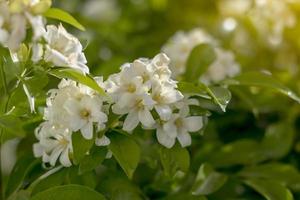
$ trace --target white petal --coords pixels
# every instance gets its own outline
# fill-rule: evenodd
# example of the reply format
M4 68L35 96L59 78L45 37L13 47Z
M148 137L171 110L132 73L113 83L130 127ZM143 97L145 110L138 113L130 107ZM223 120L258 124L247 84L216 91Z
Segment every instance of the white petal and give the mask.
M115 104L112 106L112 109L113 113L120 115L122 115L128 113L128 108L121 108L119 105Z
M200 130L203 126L203 121L202 117L198 116L193 116L185 118L183 120L184 125L190 133L191 132L195 132Z
M155 124L155 120L154 120L152 115L148 109L144 108L145 109L140 109L138 113L138 117L140 122L145 126L147 127L151 127Z
M177 137L179 141L179 143L180 143L182 147L186 147L191 145L191 138L190 134L186 131L182 131L178 133Z
M81 131L82 136L86 139L89 140L93 138L93 126L92 122L89 122L80 129Z
M161 119L165 121L169 120L171 116L172 112L172 111L170 107L171 106L165 105L156 105L155 108Z
M62 152L62 153L59 159L61 164L65 167L70 167L72 164L69 158L69 152L67 148Z
M163 130L166 131L164 132L170 136L168 137L176 138L177 134L177 128L174 122L174 120L169 120L168 122L164 123L163 128Z
M175 143L175 139L177 138L169 137L168 134L165 133L162 128L158 128L156 132L157 139L159 143L168 148L171 148Z
M63 108L65 108L69 114L76 115L79 113L80 106L79 102L74 99L69 99L64 103Z
M38 143L34 143L36 144L33 144L33 152L35 157L41 157L42 156L44 152L44 148Z
M136 128L139 123L138 117L138 113L134 110L130 111L125 120L123 126L123 130L130 132L135 128Z
M63 150L60 146L59 146L55 148L52 152L50 156L50 160L48 161L50 161L50 165L53 166L54 166L59 156Z
M96 138L95 143L97 146L108 146L110 143L110 139L104 135L100 138Z

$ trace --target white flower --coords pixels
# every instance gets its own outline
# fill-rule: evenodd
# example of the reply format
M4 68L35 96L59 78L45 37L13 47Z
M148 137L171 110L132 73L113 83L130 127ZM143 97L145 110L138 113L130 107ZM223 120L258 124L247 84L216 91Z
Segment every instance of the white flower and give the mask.
M168 65L170 61L168 57L164 54L158 54L152 59L141 58L136 60L132 63L127 63L121 67L121 72L111 75L105 83L108 94L112 97L114 104L112 107L112 111L116 114L123 115L127 114L123 125L123 129L129 132L136 128L140 122L145 128L151 128L155 124L155 120L152 115L153 107L162 119L167 120L171 116L172 110L170 106L174 103L182 99L183 95L176 89L177 85L175 81L171 79L171 72L169 69Z
M215 83L224 80L225 78L232 77L240 73L240 67L235 61L234 55L231 51L226 51L220 48L215 48L215 51L217 58L208 68L207 70L200 78L201 81L207 84L211 83Z
M194 132L198 131L202 128L203 124L203 120L201 116L188 116L188 113L184 112L181 112L177 113L173 113L170 119L167 121L160 122L157 126L156 137L157 135L158 142L168 148L171 148L175 143L175 142L177 138L182 147L186 147L190 145L191 145L191 137L189 133L190 132Z
M189 32L186 32L180 31L170 38L168 42L162 47L162 51L168 55L171 59L171 63L170 68L172 72L172 76L174 77L178 77L178 76L183 74L186 70L186 63L189 55L193 48L198 45L202 43L215 43L214 39L202 29L194 29Z
M173 78L178 78L178 76L185 74L186 69L186 63L189 56L194 47L200 44L207 43L211 44L214 47L216 55L216 60L208 67L207 71L200 80L208 83L220 81L228 77L236 75L240 70L239 65L235 62L234 55L230 51L226 51L221 48L217 46L217 41L214 39L202 29L195 29L185 33L181 31L176 33L162 49L171 59L170 69L171 69Z
M95 141L95 144L98 146L108 146L110 143L110 139L104 135L100 138L97 137Z
M3 46L7 47L12 51L17 51L21 43L25 38L26 34L26 19L23 15L18 13L14 14L10 13L9 8L7 1L0 1L0 42Z
M44 18L39 15L33 15L30 11L30 7L25 7L18 11L11 12L7 1L0 1L0 42L3 46L8 47L11 52L15 53L19 49L20 45L26 36L26 27L29 22L33 30L33 40L37 40L45 33L44 26Z
M70 160L70 156L73 152L71 136L72 133L66 128L58 127L45 122L43 123L36 129L35 134L39 142L33 145L33 150L35 157L42 157L43 163L49 163L53 167L56 163L59 158L59 161L63 166L68 167L72 165Z
M83 48L79 40L75 37L66 31L62 25L57 26L49 25L48 24L46 33L44 34L44 38L46 42L45 46L40 45L35 45L33 49L33 55L32 61L36 62L43 59L47 62L49 62L56 66L61 67L68 67L76 69L84 73L89 73L89 69L87 65L86 66L87 61L83 52ZM40 54L44 47L45 51L43 54Z
M98 131L103 129L107 120L107 116L104 112L102 107L104 99L92 89L77 83L73 81L63 79L59 85L57 89L53 89L49 91L50 95L47 99L47 106L44 113L44 119L48 121L52 124L58 124L64 127L67 127L71 132L80 130L84 138L89 139L93 138L94 127L95 125ZM102 78L98 77L97 79L100 85Z
M255 6L250 9L249 14L250 19L260 34L264 37L266 37L270 45L275 46L279 45L281 43L284 29L292 27L296 25L296 17L290 8L287 1L269 0L255 0Z
M106 121L107 123L107 118L106 114L101 111L102 102L100 98L95 97L91 97L86 95L79 100L71 98L66 100L66 101L63 106L64 110L65 108L69 115L69 126L72 131L76 131L80 130L82 134L85 139L92 139L93 137L94 123L96 123L101 126L103 126Z
M162 120L166 120L170 119L172 112L172 110L171 105L183 99L183 95L175 88L169 85L164 85L160 83L158 77L157 79L152 81L152 93L151 91L152 98L155 102L154 108Z

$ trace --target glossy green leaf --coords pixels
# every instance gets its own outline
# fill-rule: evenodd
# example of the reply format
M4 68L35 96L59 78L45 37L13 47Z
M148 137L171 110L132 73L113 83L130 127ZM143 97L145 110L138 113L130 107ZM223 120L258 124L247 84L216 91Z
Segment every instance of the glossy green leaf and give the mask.
M88 140L84 138L80 132L77 132L72 134L72 144L73 148L74 162L75 164L79 164L81 161L89 151L93 145L94 143L94 139Z
M245 181L245 184L251 187L263 196L268 200L292 200L294 199L292 194L289 189L288 189L278 182L273 180L266 180L254 179L250 179Z
M185 148L183 148L179 145L177 144L170 149L163 147L160 148L160 157L162 165L164 169L165 174L170 177L172 177L177 173L175 172L179 171L186 173L189 169L190 163L190 156L188 150Z
M78 71L71 69L61 68L63 69L54 69L49 72L52 75L61 79L62 78L68 78L80 83L89 87L93 89L103 96L106 96L106 94L104 90L99 86L95 80L88 75L84 75Z
M85 30L84 26L79 23L75 18L68 13L60 9L56 8L51 8L47 10L43 15L46 17L59 20L69 24L79 29L80 30L84 31Z
M268 163L264 164L255 166L249 166L245 168L241 171L239 173L240 176L246 178L256 178L269 180L270 179L275 180L286 186L291 188L291 189L296 191L300 191L300 174L298 170L293 166L288 164L278 163Z
M200 83L179 82L178 84L178 88L182 93L190 95L194 95L199 96L205 99L211 99L214 103L220 107L223 112L225 112L227 106L231 99L231 94L229 90L225 88L221 87L209 87L204 84Z
M186 80L193 81L198 81L200 77L214 61L216 57L216 55L212 46L208 44L200 44L195 47L194 47L189 56L187 62L186 67L187 65L186 71L184 75Z
M202 84L186 82L180 82L176 85L178 85L178 88L182 93L190 95L194 95L199 96L206 99L211 99L211 98L207 93L206 89L202 86Z
M283 94L300 103L300 97L287 87L285 86L277 80L272 76L264 73L258 72L246 72L248 73L243 73L233 78L224 81L224 84L229 85L240 85L253 86L264 87L268 88L273 89Z
M107 153L107 149L104 147L98 147L96 146L92 148L90 154L85 156L79 166L79 174L82 174L86 172L90 171L94 169L100 164L102 163L102 162L105 158Z
M212 97L214 101L222 110L224 113L226 110L226 108L229 103L231 99L231 94L229 90L225 88L221 87L207 87L206 90L211 97Z
M87 187L78 185L66 185L62 186L57 186L36 194L36 195L31 198L31 200L67 200L65 199L80 200L84 199L93 200L105 200L105 197L101 194Z
M109 134L109 135L111 142L109 146L109 148L112 152L113 155L122 168L129 178L132 178L134 172L137 167L140 160L140 153L141 151L139 145L132 139L124 135L113 132Z
M227 176L224 174L217 172L208 164L202 164L197 174L197 176L194 184L192 188L192 194L195 195L208 195L213 193L219 189L225 184L227 180Z

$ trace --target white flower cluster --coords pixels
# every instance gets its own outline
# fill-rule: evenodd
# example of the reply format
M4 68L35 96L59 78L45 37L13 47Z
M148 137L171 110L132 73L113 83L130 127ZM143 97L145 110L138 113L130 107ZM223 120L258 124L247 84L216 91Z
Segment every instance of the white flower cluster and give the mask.
M95 136L94 132L98 132L105 128L105 124L107 121L107 114L105 113L103 103L104 99L93 90L86 86L77 83L73 81L63 79L57 89L49 90L49 96L47 100L47 106L44 112L44 118L46 121L41 124L36 130L36 136L39 142L34 145L34 153L36 157L42 157L44 162L48 162L54 166L58 158L59 158L61 164L65 166L70 166L71 164L69 156L73 151L71 138L72 134L82 134L83 138L89 140L94 138ZM109 140L106 136L102 136L96 139L96 144L109 145ZM96 78L97 82L102 86L102 78Z
M170 70L171 68L172 73L175 78L185 73L187 60L193 48L200 44L205 43L211 44L215 47L215 51L217 56L215 61L209 66L207 72L203 74L203 76L198 78L206 83L217 82L222 80L227 77L231 77L239 73L240 69L239 65L235 61L233 53L229 51L223 49L217 45L217 41L202 29L197 28L187 32L180 31L170 38L168 42L162 47L162 51L170 57L171 61Z
M153 59L138 59L131 63L124 64L119 73L111 75L105 82L100 78L94 78L100 87L104 88L113 101L112 103L108 103L107 99L88 87L77 83L73 81L63 79L56 89L49 90L49 95L44 113L44 121L36 130L36 136L39 142L34 145L34 156L43 158L43 162L55 165L58 159L63 166L71 166L70 156L73 152L72 141L72 134L82 134L83 138L87 140L95 139L95 144L99 146L104 146L109 144L110 140L104 135L98 138L96 134L105 128L105 125L108 120L108 113L110 106L113 113L124 116L123 129L130 133L141 123L143 128L148 129L156 129L156 133L159 143L170 149L175 143L177 138L183 148L191 144L191 137L189 133L199 131L202 127L202 116L189 116L189 104L198 104L194 100L186 99L177 89L177 82L171 79L171 72L168 67L170 60L164 53L156 55Z
M267 37L270 44L274 46L281 44L283 32L285 28L293 27L296 23L296 17L289 7L288 1L273 0L255 0L255 6L249 10L249 15L251 20L258 31L262 35Z
M26 37L26 31L28 24L33 30L33 39L34 41L40 38L44 33L44 21L42 16L37 14L50 6L51 2L44 0L40 0L20 1L14 0L10 1L2 0L0 2L0 44L10 49L10 51L15 52L19 49L21 43Z
M83 48L79 40L75 37L66 31L64 27L61 24L57 27L53 25L49 25L45 28L47 29L43 37L44 41L37 43L33 44L32 53L33 51L32 61L37 62L41 60L51 63L56 66L61 67L70 67L78 70L84 73L89 73L89 69L87 65L86 66L87 61L83 52Z
M182 104L183 96L177 89L177 82L171 79L171 72L169 68L169 59L165 54L161 53L156 56L151 60L147 59L137 59L132 63L128 63L122 66L119 73L111 75L106 82L107 93L113 98L114 103L112 106L112 110L115 114L122 115L126 115L123 126L124 131L132 132L140 122L144 128L150 129L157 128L157 140L163 145L170 148L175 144L176 137L184 148L192 143L188 132L194 132L199 130L202 126L202 117L188 117L188 112L183 112L178 108L178 104ZM191 120L195 120L195 123L193 127Z
M260 37L262 37L267 43L273 47L275 47L281 44L284 30L291 27L295 26L297 22L297 16L290 7L290 6L294 4L299 4L299 0L227 0L225 1L220 1L219 9L223 15L227 16L246 17L252 22Z
M22 0L2 1L0 0L0 44L9 49L11 53L13 61L17 62L20 61L18 54L21 44L26 39L27 26L29 24L33 31L33 38L32 36L30 46L32 54L31 60L35 63L42 61L46 62L58 67L69 67L78 70L83 73L89 73L89 69L87 65L87 61L83 52L83 48L78 39L66 31L62 25L57 26L49 25L45 28L45 19L39 13L45 10L50 6L51 2L50 0Z

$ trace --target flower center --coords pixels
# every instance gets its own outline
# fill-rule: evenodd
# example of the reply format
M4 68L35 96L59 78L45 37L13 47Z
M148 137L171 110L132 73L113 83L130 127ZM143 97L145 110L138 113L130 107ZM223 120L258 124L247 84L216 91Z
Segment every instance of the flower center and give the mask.
M175 120L175 124L177 128L179 128L183 126L183 122L182 119L178 118L180 119Z
M136 86L133 84L129 84L127 87L127 91L131 93L134 93L136 90Z
M80 114L81 118L85 119L89 118L90 114L90 111L86 109L82 109L84 110L81 110Z
M66 146L70 143L69 142L66 138L63 137L59 139L59 144L62 146Z

